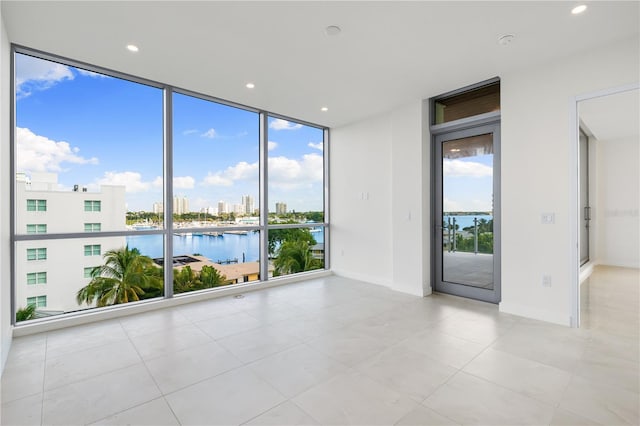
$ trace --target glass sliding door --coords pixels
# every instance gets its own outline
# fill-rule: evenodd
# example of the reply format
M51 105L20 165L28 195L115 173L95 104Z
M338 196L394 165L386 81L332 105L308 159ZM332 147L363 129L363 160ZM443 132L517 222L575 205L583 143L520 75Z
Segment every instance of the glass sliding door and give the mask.
M498 185L497 166L499 162L499 124L490 124L463 130L454 131L435 136L436 170L436 275L435 286L438 291L496 303L500 299L499 278L499 255L496 248L499 215L497 205Z

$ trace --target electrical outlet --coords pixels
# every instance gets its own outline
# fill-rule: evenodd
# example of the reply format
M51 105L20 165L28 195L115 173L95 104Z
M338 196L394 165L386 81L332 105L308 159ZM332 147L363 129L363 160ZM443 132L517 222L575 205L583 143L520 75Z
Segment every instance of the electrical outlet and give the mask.
M553 213L542 213L541 216L541 223L544 224L554 224L555 222L555 214Z
M552 285L552 279L550 275L543 275L542 278L542 283L543 287L551 287Z

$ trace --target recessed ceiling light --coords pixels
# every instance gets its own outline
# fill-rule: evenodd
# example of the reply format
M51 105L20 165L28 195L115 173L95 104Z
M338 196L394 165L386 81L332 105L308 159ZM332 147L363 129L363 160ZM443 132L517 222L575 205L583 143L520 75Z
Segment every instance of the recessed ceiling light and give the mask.
M339 26L335 25L330 25L325 28L325 33L330 36L335 36L341 33L341 29Z
M250 82L251 83L247 83L246 85L246 88L251 89L255 88L255 84Z
M575 7L571 10L571 13L575 15L582 13L587 9L587 6L583 4L584 5L579 5Z
M515 38L516 37L512 34L506 34L500 37L499 36L498 43L501 45L505 46L511 43Z
M130 44L126 46L129 51L134 52L138 52L139 50L139 49L136 45Z
M322 106L321 111L325 112L328 111L328 107L323 107Z

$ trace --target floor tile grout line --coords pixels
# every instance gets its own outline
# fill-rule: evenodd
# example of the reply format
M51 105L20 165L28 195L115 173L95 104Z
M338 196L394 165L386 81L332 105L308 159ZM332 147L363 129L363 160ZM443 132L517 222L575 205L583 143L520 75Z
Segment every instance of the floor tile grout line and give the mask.
M287 397L287 396L283 394L284 397L288 399L292 399L304 393L313 388L329 381L333 379L339 375L351 371L355 371L354 367L350 367L343 363L334 359L312 347L303 343L296 346L304 346L313 351L339 365L340 367L346 370L342 373L337 373L327 377L311 385L300 391L295 395L291 397ZM252 372L258 376L264 381L268 383L273 387L276 387L267 381L259 372L254 370L250 365L261 360L257 360L246 365ZM272 356L278 354L273 354ZM266 357L262 359L269 358Z
M171 392L164 392L160 390L161 394L166 397L195 385L202 383L206 381L242 368L247 367L239 361L240 364L227 370L222 371L210 376L201 379L170 391Z
M149 403L160 399L164 399L163 395L160 395L151 399L129 407L95 420L91 422L86 424L86 426L90 426L102 421L121 414L125 412L142 406ZM171 410L173 414L175 418L175 413ZM176 416L176 421L180 422ZM168 403L167 405L171 408Z

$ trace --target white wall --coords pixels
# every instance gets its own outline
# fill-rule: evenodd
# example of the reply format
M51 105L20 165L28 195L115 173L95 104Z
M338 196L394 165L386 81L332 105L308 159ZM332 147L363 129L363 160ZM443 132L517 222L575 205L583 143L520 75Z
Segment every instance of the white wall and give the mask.
M597 263L608 265L640 268L640 221L639 217L640 199L640 143L637 138L610 140L598 140L596 144L596 203L594 213L596 222L597 244L596 248L597 258Z
M10 47L0 10L0 199L4 200L0 205L0 373L3 369L10 349L12 328L11 324L10 301L11 297L10 288L10 272L9 255L10 251L9 222L10 207L8 202L10 198L9 191L11 179L9 172L9 135L10 121L9 117L10 95L9 91L10 77Z
M572 147L571 130L576 125L570 118L570 102L575 96L637 82L639 74L639 48L637 38L541 66L501 76L502 146L502 300L500 307L502 311L566 325L570 325L571 307L571 274L574 269L571 254L576 249L572 241L569 214L573 215L571 177L576 171L571 158ZM555 214L555 225L541 225L540 214L549 212ZM542 275L551 275L552 287L542 287Z
M393 253L391 217L392 213L391 150L390 140L392 132L391 116L379 116L371 119L344 127L332 129L331 134L330 168L331 208L331 268L337 274L389 286L393 278L392 265Z
M355 124L332 129L331 138L331 226L332 269L337 274L384 285L397 290L421 296L430 293L428 249L423 238L428 222L424 220L428 215L425 203L429 196L428 169L423 166L428 160L428 145L423 144L423 103L419 99L412 103L386 114L370 118Z
M422 128L423 122L422 117L428 112L423 107L422 102L416 102L396 110L392 114L392 137L390 141L392 152L392 222L393 280L390 286L396 290L421 296L431 293L429 274L430 269L428 245L424 245L423 235L428 231L429 218L428 202L430 198L429 187L429 138L423 141ZM423 201L427 201L426 208Z

